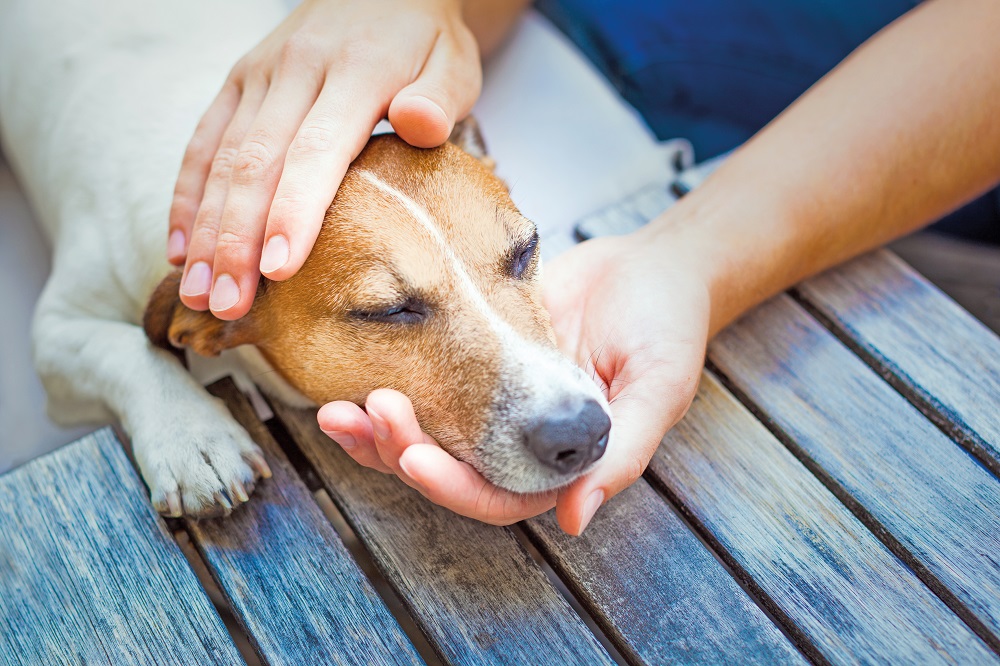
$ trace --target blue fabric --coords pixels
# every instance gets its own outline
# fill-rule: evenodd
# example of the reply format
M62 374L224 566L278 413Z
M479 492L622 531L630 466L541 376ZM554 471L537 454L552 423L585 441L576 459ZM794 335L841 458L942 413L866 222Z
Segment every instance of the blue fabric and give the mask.
M578 45L632 106L636 108L659 138L685 137L693 143L699 161L732 149L747 140L871 35L918 4L918 0L600 0L536 0L537 7ZM939 223L941 229L972 238L1000 243L1000 191L994 191Z

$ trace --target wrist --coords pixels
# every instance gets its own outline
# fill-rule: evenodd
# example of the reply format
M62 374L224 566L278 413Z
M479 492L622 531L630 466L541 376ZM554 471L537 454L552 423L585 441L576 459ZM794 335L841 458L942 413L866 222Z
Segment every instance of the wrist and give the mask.
M805 259L795 253L789 231L794 214L782 204L769 202L760 192L731 188L723 190L706 182L706 187L693 192L634 234L634 248L653 257L659 265L669 264L670 269L683 271L705 286L710 304L709 334L710 338L751 308L798 281Z

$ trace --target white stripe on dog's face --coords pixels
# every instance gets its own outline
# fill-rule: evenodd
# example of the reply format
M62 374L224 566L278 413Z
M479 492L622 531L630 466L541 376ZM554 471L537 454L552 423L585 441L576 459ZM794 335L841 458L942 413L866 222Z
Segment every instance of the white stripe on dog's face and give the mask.
M426 208L409 196L368 170L359 169L356 173L385 197L401 207L431 238L447 262L461 293L488 324L500 344L501 385L494 408L505 411L504 424L493 424L489 430L493 434L476 448L485 474L494 482L507 488L524 492L540 491L572 481L540 465L523 446L521 430L525 423L556 408L560 403L573 396L583 396L595 399L607 408L606 400L594 382L577 366L554 349L544 347L528 339L502 318L490 304Z
M488 322L501 339L506 332L514 333L509 327L495 312L489 305L471 278L465 267L454 252L425 208L402 192L390 185L368 170L359 170L358 173L368 182L373 185L382 193L402 206L421 226L432 238L448 261L464 293Z

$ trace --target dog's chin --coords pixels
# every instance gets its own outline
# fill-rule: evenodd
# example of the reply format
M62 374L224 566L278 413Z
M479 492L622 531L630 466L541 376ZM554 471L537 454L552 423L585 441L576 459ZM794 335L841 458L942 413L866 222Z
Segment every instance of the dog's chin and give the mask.
M467 461L492 484L505 490L520 494L538 494L560 489L567 486L587 473L597 464L596 462L576 472L570 473L561 473L546 467L534 461L518 457L499 456L504 460L500 465L498 460L490 461L490 457L477 456L478 459Z

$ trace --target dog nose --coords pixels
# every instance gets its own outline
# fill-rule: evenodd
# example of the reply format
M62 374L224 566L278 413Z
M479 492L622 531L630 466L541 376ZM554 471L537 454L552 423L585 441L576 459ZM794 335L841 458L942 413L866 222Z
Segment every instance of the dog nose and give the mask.
M544 416L526 429L526 444L535 457L545 465L565 474L580 471L601 457L606 449L611 422L604 410L596 400L588 399L564 404Z

